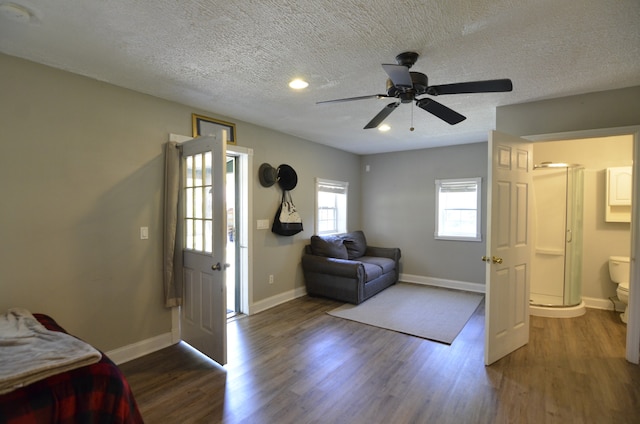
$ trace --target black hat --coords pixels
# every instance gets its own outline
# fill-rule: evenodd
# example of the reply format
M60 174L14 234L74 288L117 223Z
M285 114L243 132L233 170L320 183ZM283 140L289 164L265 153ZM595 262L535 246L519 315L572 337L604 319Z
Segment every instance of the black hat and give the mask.
M278 167L277 174L277 179L278 183L283 190L291 190L295 188L298 180L296 171L290 166L286 164L282 164Z
M274 185L277 180L277 170L267 163L263 163L260 167L258 172L259 176L259 181L263 187L270 187Z

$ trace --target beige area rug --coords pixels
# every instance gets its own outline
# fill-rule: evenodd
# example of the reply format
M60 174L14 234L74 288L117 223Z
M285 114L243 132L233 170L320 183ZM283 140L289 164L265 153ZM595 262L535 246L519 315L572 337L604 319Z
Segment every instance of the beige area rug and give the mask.
M330 315L423 338L448 344L452 343L477 308L484 296L480 294L416 284L397 283L359 305L346 304L328 312Z

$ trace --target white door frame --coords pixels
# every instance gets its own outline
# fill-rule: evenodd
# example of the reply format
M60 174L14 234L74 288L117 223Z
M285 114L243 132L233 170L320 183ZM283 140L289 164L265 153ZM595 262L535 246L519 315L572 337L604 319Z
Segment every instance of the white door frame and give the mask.
M637 260L640 253L640 237L638 233L640 229L640 200L637 194L640 189L640 126L621 127L556 133L524 136L521 137L533 141L555 141L575 139L605 137L623 135L632 135L634 139L633 182L633 197L631 225L631 264L629 296L629 303L626 344L626 359L635 364L640 364L640 267Z
M238 176L239 182L237 189L238 193L238 202L240 205L238 219L240 221L239 230L236 236L239 243L239 248L240 254L237 260L241 289L240 312L248 315L250 311L249 308L253 301L252 272L252 244L253 232L250 224L253 220L252 208L250 206L250 199L252 199L253 185L251 182L251 171L253 168L253 149L243 147L235 145L227 145L227 156L233 156L237 158L239 162L238 168L240 172Z

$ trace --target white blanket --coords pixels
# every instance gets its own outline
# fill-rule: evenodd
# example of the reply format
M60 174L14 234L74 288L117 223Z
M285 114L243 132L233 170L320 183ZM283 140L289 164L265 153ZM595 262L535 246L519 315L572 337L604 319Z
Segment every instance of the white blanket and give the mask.
M86 343L68 334L47 330L29 311L19 308L9 309L6 314L0 315L0 394L7 393L21 387L53 375L98 362L102 356L100 352Z

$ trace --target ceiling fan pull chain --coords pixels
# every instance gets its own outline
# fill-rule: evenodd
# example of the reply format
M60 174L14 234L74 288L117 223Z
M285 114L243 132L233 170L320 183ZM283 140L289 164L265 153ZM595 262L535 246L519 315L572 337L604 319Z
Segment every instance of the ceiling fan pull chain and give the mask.
M414 125L413 127L414 117L414 104L412 101L411 110L411 124L410 131L414 131Z

